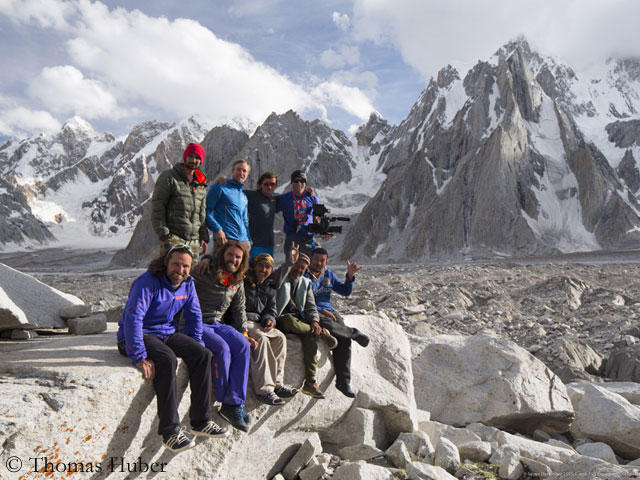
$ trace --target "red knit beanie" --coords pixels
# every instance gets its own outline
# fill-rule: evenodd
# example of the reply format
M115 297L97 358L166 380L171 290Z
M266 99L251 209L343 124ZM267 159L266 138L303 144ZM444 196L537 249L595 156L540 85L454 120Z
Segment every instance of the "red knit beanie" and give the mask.
M204 162L205 156L205 152L204 148L200 145L196 143L189 143L186 148L183 154L183 160L185 160L187 156L193 153L194 154L198 155L200 157L201 163Z

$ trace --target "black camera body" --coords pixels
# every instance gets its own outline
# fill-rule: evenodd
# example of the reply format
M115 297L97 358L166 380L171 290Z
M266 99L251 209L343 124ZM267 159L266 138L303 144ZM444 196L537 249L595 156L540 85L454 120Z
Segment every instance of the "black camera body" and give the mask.
M312 215L316 220L314 223L305 225L307 231L314 234L325 235L329 235L335 233L342 233L342 226L332 226L331 223L339 221L346 222L351 220L347 217L342 217L328 216L329 210L322 204L314 204L312 208Z

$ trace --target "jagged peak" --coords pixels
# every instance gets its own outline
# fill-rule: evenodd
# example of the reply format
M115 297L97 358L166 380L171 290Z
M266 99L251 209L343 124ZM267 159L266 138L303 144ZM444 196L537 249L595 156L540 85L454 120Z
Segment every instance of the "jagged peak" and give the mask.
M453 82L457 80L460 80L460 76L458 70L449 64L441 69L437 74L436 83L439 88L444 88L448 86Z
M69 129L74 130L82 130L90 132L94 132L95 131L92 125L88 122L82 118L78 116L74 116L66 121L61 130Z

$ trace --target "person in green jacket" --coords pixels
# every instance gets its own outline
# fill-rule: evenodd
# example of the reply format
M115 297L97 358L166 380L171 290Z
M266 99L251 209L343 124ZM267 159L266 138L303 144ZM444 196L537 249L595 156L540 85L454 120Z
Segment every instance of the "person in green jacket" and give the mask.
M172 169L162 172L156 181L151 201L151 221L153 229L163 246L163 251L167 252L172 245L183 244L188 246L196 258L202 253L206 252L209 236L208 230L205 222L206 216L206 194L207 190L206 177L199 168L205 158L205 149L197 143L190 143L186 148L183 154L183 162L175 165Z

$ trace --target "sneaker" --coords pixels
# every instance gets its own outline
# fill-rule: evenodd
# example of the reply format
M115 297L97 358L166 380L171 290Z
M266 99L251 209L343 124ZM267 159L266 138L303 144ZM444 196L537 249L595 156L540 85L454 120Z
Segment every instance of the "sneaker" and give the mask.
M242 405L222 404L221 408L219 409L218 414L225 420L235 428L244 432L248 432L249 428L245 420L245 413Z
M310 382L305 380L301 390L302 393L310 396L314 398L325 398L324 394L319 388L315 381Z
M340 391L342 393L347 397L351 398L355 398L356 396L355 392L352 390L349 384L344 384L336 383L336 389Z
M219 427L217 424L210 420L202 426L197 428L192 427L190 430L191 433L196 436L203 436L212 438L223 437L229 435L228 429Z
M328 329L324 328L323 328L321 333L320 336L321 340L326 344L328 349L331 350L335 349L337 347L338 343L337 339L330 333Z
M164 435L163 438L163 442L162 442L165 447L173 452L178 453L189 449L195 447L195 442L184 434L182 429L177 432L172 434Z
M284 405L285 403L275 392L270 392L266 394L256 394L257 399L266 404L274 406Z
M299 391L299 390L295 388L282 385L280 386L276 386L274 390L275 394L282 398L289 398L295 396Z
M352 339L353 340L363 347L367 347L370 341L369 337L363 333L358 330L354 328L353 330Z

